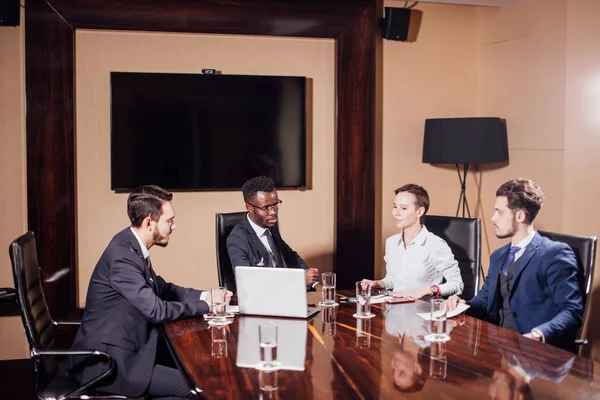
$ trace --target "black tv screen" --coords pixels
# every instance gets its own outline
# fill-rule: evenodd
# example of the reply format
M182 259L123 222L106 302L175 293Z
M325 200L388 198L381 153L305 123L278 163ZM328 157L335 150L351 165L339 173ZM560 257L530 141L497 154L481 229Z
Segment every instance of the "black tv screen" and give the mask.
M147 73L111 72L111 189L118 191L127 190L146 184L154 184L172 190L240 189L245 180L262 174L273 178L278 187L302 188L306 186L306 78L298 77Z

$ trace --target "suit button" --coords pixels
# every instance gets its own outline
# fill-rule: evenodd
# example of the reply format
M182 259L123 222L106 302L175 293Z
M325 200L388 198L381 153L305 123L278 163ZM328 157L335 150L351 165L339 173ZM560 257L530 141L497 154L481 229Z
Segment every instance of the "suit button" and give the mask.
M514 312L513 315L516 319L518 317L518 313L516 312Z

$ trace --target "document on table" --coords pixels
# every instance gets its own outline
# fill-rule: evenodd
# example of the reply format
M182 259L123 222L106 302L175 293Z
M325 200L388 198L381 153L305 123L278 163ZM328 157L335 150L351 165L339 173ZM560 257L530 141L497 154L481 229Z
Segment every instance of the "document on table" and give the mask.
M239 306L236 306L228 305L226 311L226 312L231 313L239 313Z
M371 296L370 300L370 304L375 304L384 303L386 300L387 299L391 297L384 294L380 294L382 295Z
M451 318L460 314L467 310L470 306L464 303L459 303L456 309L447 313L447 318ZM424 313L418 313L416 314L426 320L431 320L431 312L426 312Z

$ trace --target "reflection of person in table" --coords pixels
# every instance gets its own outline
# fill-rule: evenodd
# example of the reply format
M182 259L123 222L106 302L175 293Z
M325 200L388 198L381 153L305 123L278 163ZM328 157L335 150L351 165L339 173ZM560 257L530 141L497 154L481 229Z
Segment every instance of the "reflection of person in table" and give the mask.
M520 349L527 346L526 338L522 336L502 335L502 332L491 330L490 335L493 339L491 344L496 346L502 355L502 361L499 369L495 371L488 389L490 399L533 399L530 382L537 378L556 383L561 383L569 373L573 365L575 359L574 355L566 352L554 353L538 362L533 357L527 357Z
M425 353L425 348L408 336L402 335L400 338L400 346L398 350L394 352L391 363L394 387L402 392L416 392L422 389L427 379L427 374L426 369L421 365L425 365L422 359L429 360Z
M385 246L386 276L381 280L362 280L364 286L370 284L372 288L392 290L395 297L407 297L420 298L426 296L439 297L462 293L464 285L460 274L460 270L450 248L445 241L427 230L426 226L421 224L422 217L427 213L429 206L429 197L427 192L423 187L413 184L407 184L395 190L395 196L392 212L396 226L401 232L388 238Z
M386 333L399 338L400 346L393 354L391 362L393 378L395 388L403 392L415 392L421 390L427 379L427 371L429 360L426 349L432 344L423 338L430 333L429 328L430 322L416 315L415 307L401 304L393 305L388 304L384 312ZM448 319L447 332L451 331L456 322Z

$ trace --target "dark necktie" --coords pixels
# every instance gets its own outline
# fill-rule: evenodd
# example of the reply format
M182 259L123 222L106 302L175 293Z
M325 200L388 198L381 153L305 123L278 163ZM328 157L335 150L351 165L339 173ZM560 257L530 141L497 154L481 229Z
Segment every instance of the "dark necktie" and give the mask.
M279 251L278 247L275 242L270 231L267 229L264 234L266 235L267 239L267 241L271 249L272 263L273 263L272 267L284 267L280 252Z
M504 275L507 275L508 271L508 269L513 263L515 259L516 254L521 248L517 246L512 246L508 255L503 265L501 270Z

